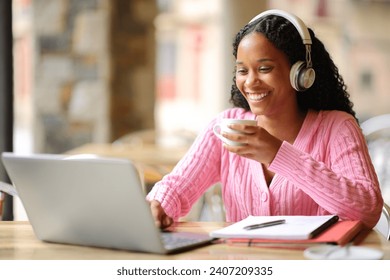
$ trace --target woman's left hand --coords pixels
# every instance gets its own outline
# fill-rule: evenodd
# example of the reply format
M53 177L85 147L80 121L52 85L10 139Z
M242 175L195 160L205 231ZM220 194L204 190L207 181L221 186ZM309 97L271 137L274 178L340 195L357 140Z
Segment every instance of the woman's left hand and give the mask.
M271 135L268 131L263 128L259 126L252 126L241 124L232 124L228 127L241 133L222 133L222 136L230 140L242 143L244 145L235 146L224 144L224 147L229 151L250 159L252 159L264 164L270 164L276 155L277 152L282 144L283 141Z

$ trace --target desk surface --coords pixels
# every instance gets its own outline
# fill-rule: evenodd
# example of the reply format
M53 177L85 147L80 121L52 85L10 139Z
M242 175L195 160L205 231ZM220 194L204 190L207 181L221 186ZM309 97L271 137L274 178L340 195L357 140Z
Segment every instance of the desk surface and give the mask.
M89 260L120 260L131 259L144 260L151 259L155 260L162 259L178 259L187 260L191 259L202 260L212 259L216 260L221 259L230 260L234 259L249 260L263 259L274 260L280 259L284 260L293 259L299 260L304 258L302 250L276 248L276 249L241 246L234 246L219 242L185 252L171 255L162 255L139 253L117 250L49 243L43 242L37 239L34 234L31 225L27 222L6 222L4 221L0 223L0 259L47 260L78 260L82 259ZM371 231L370 233L361 245L382 250L384 253L384 259L390 259L390 243L375 231ZM222 227L227 224L212 222L187 222L178 224L178 231L208 232Z

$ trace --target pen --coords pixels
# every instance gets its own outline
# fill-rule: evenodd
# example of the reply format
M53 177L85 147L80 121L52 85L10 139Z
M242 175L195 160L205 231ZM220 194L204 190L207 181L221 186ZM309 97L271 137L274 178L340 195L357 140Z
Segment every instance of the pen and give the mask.
M285 220L283 219L279 220L276 220L262 223L258 224L249 225L244 227L244 229L249 230L257 229L260 228L267 227L271 226L285 223Z

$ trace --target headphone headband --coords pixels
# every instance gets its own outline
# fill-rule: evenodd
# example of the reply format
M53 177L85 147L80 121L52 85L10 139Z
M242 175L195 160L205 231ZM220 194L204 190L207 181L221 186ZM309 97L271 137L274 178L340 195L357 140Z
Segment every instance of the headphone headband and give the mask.
M250 24L256 20L263 17L270 15L275 15L283 17L292 23L298 31L302 39L304 45L311 45L312 43L311 37L307 27L301 19L293 14L285 12L285 11L274 9L270 10L268 10L261 13L257 15L252 19L250 20L248 24Z

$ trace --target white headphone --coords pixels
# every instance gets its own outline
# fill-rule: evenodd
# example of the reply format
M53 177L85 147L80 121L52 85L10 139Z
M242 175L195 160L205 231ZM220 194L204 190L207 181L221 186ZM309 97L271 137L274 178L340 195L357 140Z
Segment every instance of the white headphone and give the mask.
M281 10L272 9L261 13L256 16L247 23L250 24L260 18L270 15L275 15L280 16L286 19L292 23L298 31L301 37L306 49L306 62L302 61L298 61L291 67L290 74L290 82L293 88L298 91L303 91L309 88L313 85L315 78L315 72L312 67L311 54L311 49L312 41L308 29L302 20L296 16Z

